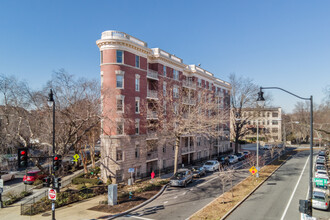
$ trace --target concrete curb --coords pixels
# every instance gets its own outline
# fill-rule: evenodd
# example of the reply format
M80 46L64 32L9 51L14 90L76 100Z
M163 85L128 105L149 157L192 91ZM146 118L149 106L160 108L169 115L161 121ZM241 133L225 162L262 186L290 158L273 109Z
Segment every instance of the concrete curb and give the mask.
M114 215L108 218L104 218L106 219L114 219L121 216L125 215L140 208L153 201L154 200L163 193L166 188L167 188L168 184L164 185L160 191L155 195L151 198L144 202L139 205L136 206L124 212L117 214ZM102 217L97 218L99 219L101 218L103 219Z
M229 211L220 219L222 220L226 219L235 209L239 206L249 197L266 181L283 165L284 165L284 163L288 160L292 158L292 156L289 157L277 168L263 181L259 184L246 196L238 203ZM244 178L243 182L245 180Z

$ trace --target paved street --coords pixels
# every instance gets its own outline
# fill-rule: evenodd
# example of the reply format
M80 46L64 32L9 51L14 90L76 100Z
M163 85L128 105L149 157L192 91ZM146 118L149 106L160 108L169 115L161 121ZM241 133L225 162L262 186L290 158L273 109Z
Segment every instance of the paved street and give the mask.
M191 184L188 185L187 188L175 187L170 187L158 198L149 204L134 212L133 212L126 216L119 218L120 219L160 219L186 219L194 213L203 207L222 194L222 186L219 180L218 171L206 177L196 180ZM235 180L233 184L237 183L249 175L247 170L240 170L235 173ZM230 189L229 188L230 184L227 184L226 190Z
M258 219L262 220L267 219L285 219L289 220L294 219L300 219L299 208L299 199L307 199L309 172L309 151L304 151L299 153L289 160L253 194L240 206L226 219L232 220L245 219ZM313 209L313 217L322 217L328 219L330 215L328 212Z

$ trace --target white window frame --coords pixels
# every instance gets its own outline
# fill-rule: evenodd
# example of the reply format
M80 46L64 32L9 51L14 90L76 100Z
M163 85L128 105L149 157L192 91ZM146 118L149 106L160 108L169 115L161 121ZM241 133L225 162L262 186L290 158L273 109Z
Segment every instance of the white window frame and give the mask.
M179 74L178 70L173 69L173 79L175 80L179 80Z
M116 132L117 135L124 135L124 122L122 121L117 121L117 125ZM119 125L122 125L122 133L119 133L118 130Z
M135 134L138 135L140 134L140 119L135 119Z
M173 97L175 98L179 98L179 90L177 86L174 86L173 89Z
M116 161L123 161L124 159L124 153L122 149L116 149ZM121 159L118 159L118 153L121 152Z
M138 114L140 113L140 98L139 97L135 97L135 113ZM139 111L136 111L137 110Z
M124 79L125 72L120 70L117 70L115 71L116 75L116 88L119 89L124 89L124 85L125 77ZM122 87L118 87L118 85L117 81L118 83L117 76L121 76L122 78Z
M135 76L135 91L138 91L139 93L140 89L140 76L141 75L137 74Z
M198 86L201 87L202 87L202 79L200 78L198 78Z
M165 76L166 78L167 74L166 67L164 64L163 69L163 76Z
M124 109L125 105L124 100L125 100L125 96L121 95L117 95L116 98L116 112L119 113L124 113ZM118 110L117 107L118 109L118 100L121 100L122 102L122 110Z

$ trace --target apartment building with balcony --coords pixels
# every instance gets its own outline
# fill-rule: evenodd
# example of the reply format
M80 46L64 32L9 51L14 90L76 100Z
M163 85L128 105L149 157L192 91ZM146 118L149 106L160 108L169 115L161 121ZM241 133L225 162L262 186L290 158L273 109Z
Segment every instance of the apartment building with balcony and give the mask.
M242 116L246 119L247 123L244 128L248 130L247 134L242 139L251 141L256 140L257 134L257 124L258 122L259 133L259 137L260 141L269 142L283 142L282 127L282 111L280 107L275 108L252 108L244 109Z
M139 178L147 175L151 172L173 167L174 163L174 146L171 142L160 139L155 129L149 129L148 125L158 122L159 112L153 107L171 91L175 99L181 96L182 104L194 106L201 92L210 94L219 105L219 109L229 109L229 100L231 87L229 83L217 78L213 74L198 66L185 64L182 59L159 48L148 48L147 43L123 32L113 31L105 31L96 43L100 51L100 63L102 106L103 119L101 124L102 128L101 141L101 171L103 180L110 178L120 182L130 177L129 168L134 168L134 178ZM229 127L230 117L229 115L225 125L222 129L221 135L212 142L195 134L182 136L180 141L179 164L188 164L194 161L227 151L230 147L229 136ZM174 103L162 103L166 105Z

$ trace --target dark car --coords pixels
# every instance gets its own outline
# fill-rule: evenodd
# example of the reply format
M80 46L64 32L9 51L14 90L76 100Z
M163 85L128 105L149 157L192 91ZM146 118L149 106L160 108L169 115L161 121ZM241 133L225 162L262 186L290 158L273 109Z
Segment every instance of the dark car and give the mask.
M248 151L243 151L243 153L246 159L247 158L251 156L251 153Z
M245 159L245 155L242 153L236 153L235 155L237 156L239 161L244 160Z
M200 178L201 176L205 176L206 174L205 168L202 166L193 166L191 170L192 170L193 174L193 177L197 177Z
M186 187L188 183L192 182L193 178L193 172L191 170L187 169L179 169L170 179L170 186L182 186Z
M219 161L222 166L226 166L229 165L229 157L227 156L221 156L219 159Z

